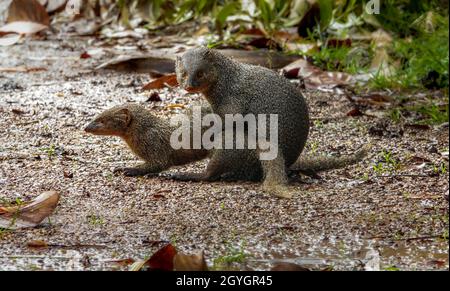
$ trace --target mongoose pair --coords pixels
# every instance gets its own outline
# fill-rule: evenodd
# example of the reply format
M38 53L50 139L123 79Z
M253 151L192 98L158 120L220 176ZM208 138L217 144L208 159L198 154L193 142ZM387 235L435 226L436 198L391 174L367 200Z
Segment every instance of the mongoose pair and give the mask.
M96 117L86 126L85 131L94 135L117 136L122 138L133 152L133 153L146 162L136 167L122 168L115 169L116 172L122 172L126 176L140 176L152 174L156 174L175 166L179 166L201 160L207 158L212 152L204 149L193 149L189 150L181 149L176 150L172 148L170 141L170 137L175 127L171 126L169 120L155 116L151 112L140 105L132 103L116 106L103 112ZM316 156L314 157L302 156L289 168L291 172L314 173L320 171L339 168L359 162L366 154L366 149L364 148L353 155L338 157L334 157ZM207 108L203 112L210 112Z
M298 159L306 143L309 131L309 115L306 102L302 94L285 78L266 68L239 63L223 55L217 51L204 48L196 48L187 51L182 57L178 57L176 61L176 69L177 79L180 86L190 92L202 93L211 106L213 112L223 120L227 114L257 115L262 114L274 114L278 116L278 154L275 159L264 161L260 160L260 153L259 146L255 149L214 149L210 155L210 160L206 170L202 173L184 173L171 175L173 179L188 181L215 181L223 179L237 180L264 181L264 188L277 195L287 197L292 195L286 192L287 178L287 171ZM141 133L133 137L122 136L135 153L149 162L147 148ZM188 158L177 157L173 152L167 155L170 160L169 164L175 165L189 162L194 158L207 154L202 151L193 153L188 151ZM147 131L156 130L156 137L160 138L165 130L171 129L167 125L159 124L154 128ZM147 172L155 167L147 164L132 172L138 173ZM170 149L159 147L156 154L158 160L165 155L162 151L171 151ZM139 138L144 145L137 145ZM161 170L160 161L156 170ZM131 121L124 119L127 123ZM155 147L149 150L154 151Z

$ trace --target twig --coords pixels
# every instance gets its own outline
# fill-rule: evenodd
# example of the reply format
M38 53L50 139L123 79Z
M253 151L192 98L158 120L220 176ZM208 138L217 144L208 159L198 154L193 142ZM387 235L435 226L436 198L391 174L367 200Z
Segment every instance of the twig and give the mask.
M388 239L392 241L404 241L421 240L439 238L444 239L446 238L442 235L430 235L428 236L415 237L407 238L401 238L397 239L389 237L390 236L377 236L365 238L363 239Z

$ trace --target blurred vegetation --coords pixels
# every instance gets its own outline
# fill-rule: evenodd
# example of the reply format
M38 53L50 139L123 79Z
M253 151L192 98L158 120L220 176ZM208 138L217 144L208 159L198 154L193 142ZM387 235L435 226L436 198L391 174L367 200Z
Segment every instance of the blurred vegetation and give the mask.
M375 88L448 88L448 1L444 0L421 1L405 0L379 0L379 14L372 14L366 9L367 1L356 0L188 0L117 0L122 24L129 25L129 15L137 14L142 18L141 25L150 30L155 30L163 26L180 24L187 21L194 21L200 24L207 24L211 34L219 38L212 38L210 45L236 45L236 38L239 33L250 28L258 29L275 44L270 47L283 50L288 53L305 55L316 65L326 70L342 71L354 74L374 70L373 60L379 52L379 46L374 39L370 39L370 33L381 29L391 35L393 40L383 47L387 53L383 60L394 69L390 74L375 72L370 85ZM304 42L315 42L319 45L314 49L307 51L298 51L282 44L276 38L276 34L287 29L297 32L302 37ZM330 40L352 38L350 45L329 45ZM364 40L358 40L355 35L361 36Z

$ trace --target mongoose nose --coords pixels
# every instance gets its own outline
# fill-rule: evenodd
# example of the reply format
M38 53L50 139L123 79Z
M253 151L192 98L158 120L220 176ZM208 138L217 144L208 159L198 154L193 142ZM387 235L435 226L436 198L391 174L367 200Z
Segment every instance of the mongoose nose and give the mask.
M84 129L84 131L89 133L95 131L97 127L98 127L96 123L92 122L93 123L89 123Z

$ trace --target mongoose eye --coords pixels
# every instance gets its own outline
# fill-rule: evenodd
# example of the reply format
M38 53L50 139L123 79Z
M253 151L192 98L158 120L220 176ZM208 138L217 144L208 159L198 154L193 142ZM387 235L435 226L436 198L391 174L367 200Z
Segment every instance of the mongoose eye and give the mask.
M201 79L202 78L204 77L204 72L202 71L198 71L197 74L197 78Z

